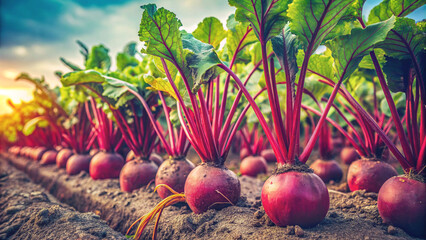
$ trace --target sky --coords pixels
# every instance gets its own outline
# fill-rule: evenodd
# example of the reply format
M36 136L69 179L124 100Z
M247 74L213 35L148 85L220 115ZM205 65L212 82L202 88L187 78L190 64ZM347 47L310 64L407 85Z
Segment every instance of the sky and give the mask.
M204 17L215 16L224 23L229 15L236 10L227 4L227 0L145 0L139 1L123 0L0 0L0 114L10 111L4 102L9 98L16 103L22 99L27 100L31 99L32 84L22 82L16 82L12 80L21 72L27 72L34 77L45 76L48 83L52 86L61 85L53 73L56 69L67 73L68 69L58 60L62 57L81 66L83 62L76 40L80 40L90 47L101 43L109 49L112 59L130 41L138 42L138 32L142 10L140 6L149 3L156 3L158 7L164 7L174 12L183 24L183 29L192 32ZM426 16L425 5L409 16L419 21ZM364 9L364 15L367 15L371 8L378 4L380 0L367 0Z

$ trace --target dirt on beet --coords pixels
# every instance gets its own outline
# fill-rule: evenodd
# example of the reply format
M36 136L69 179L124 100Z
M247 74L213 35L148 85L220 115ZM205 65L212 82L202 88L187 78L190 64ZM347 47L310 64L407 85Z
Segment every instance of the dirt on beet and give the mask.
M413 239L400 229L383 224L378 212L376 202L377 194L360 191L348 193L338 191L339 187L344 190L343 184L333 184L329 186L330 196L330 209L325 219L319 225L305 230L298 226L278 227L273 224L266 215L261 204L260 197L263 181L259 179L242 176L240 178L242 196L237 204L221 210L210 210L202 214L193 214L187 205L174 206L164 209L158 230L158 239L297 239L301 238L308 239ZM75 176L68 176L65 171L54 166L41 166L37 163L20 158L5 156L16 166L28 174L37 183L45 187L48 191L62 202L70 205L82 212L94 212L107 222L110 227L124 234L134 221L149 211L161 200L153 190L153 183L148 187L137 190L132 193L127 193L120 191L118 180L92 180L86 172ZM149 224L142 236L142 240L152 238L153 224ZM235 161L230 161L228 167L232 169Z

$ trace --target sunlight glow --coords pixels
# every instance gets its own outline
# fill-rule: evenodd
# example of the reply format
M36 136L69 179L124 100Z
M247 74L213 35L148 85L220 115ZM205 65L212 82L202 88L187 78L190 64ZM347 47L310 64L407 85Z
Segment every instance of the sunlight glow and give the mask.
M32 89L26 88L4 88L0 89L0 114L9 113L12 111L12 110L8 104L7 105L7 100L9 99L13 102L11 103L18 104L22 102L20 101L29 101L33 99Z

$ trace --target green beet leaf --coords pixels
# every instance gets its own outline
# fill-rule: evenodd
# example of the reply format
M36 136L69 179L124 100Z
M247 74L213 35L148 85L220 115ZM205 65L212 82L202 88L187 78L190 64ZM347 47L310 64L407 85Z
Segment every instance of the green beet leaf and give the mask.
M218 75L214 67L221 62L213 46L209 44L204 43L198 40L191 34L187 33L182 33L182 42L184 49L188 49L189 51L186 56L186 59L194 85L191 92L196 93L201 86L201 84L207 83L207 82Z
M255 34L251 31L247 35L241 43L241 41L246 33L248 29L250 29L249 23L236 21L234 13L228 17L227 24L228 31L227 34L225 47L227 51L225 51L228 56L230 62L233 55L239 50L243 49L249 45L257 42L257 38ZM249 55L244 52L240 52L236 58L236 62L246 62L247 58Z
M380 4L374 7L370 12L368 19L368 24L371 24L386 20L393 16L400 17L404 17L425 4L425 1L419 0L383 0Z
M287 22L286 11L288 7L289 1L287 0L256 0L258 1L250 0L229 0L229 5L236 7L235 19L241 22L250 23L258 39L266 44L267 41L273 37L279 34Z
M345 15L348 8L354 2L351 0L294 0L289 6L287 15L290 19L290 27L293 33L297 35L307 49L308 45L310 48L306 54L310 56L322 43L327 36L339 22L340 19Z
M146 44L142 49L142 53L144 53L166 59L183 69L185 65L185 60L184 51L182 46L181 35L179 29L182 25L179 19L177 19L175 14L163 8L157 9L156 4L149 4L141 6L144 11L142 16L139 33L140 40Z
M289 72L285 71L286 74L289 74L287 80L290 80L292 85L293 85L296 78L296 74L298 71L297 59L296 57L299 47L300 49L300 44L298 40L296 35L292 34L288 25L286 25L283 29L281 33L277 36L271 39L272 44L274 52L279 61L280 65L284 71L287 67ZM294 90L294 85L293 88Z
M395 26L388 34L386 40L382 42L379 46L380 48L384 49L387 55L399 59L406 59L411 58L415 61L416 60L412 57L417 55L421 51L425 48L426 41L425 43L426 32L418 26L425 22L415 23L414 19L404 18L396 18Z
M397 58L386 57L386 62L384 63L383 70L386 74L387 84L391 92L403 92L405 93L408 87L409 83L409 79L411 70L412 70L411 65L411 60L409 59L398 60Z
M331 49L333 57L335 61L335 66L337 77L345 79L349 77L358 66L363 57L369 53L374 47L377 44L385 39L388 33L394 27L395 18L393 17L388 20L376 24L370 25L366 29L357 28L353 29L350 35L346 35L338 37L326 43L327 47Z
M87 69L98 69L109 70L109 69L111 65L111 60L108 54L109 50L102 45L96 45L98 46L93 46L91 50L85 63L86 70Z
M208 18L204 18L202 22L198 24L198 26L194 31L193 33L192 33L195 38L203 42L211 45L216 49L218 49L220 45L220 42L225 38L227 34L220 20L214 17L206 17Z

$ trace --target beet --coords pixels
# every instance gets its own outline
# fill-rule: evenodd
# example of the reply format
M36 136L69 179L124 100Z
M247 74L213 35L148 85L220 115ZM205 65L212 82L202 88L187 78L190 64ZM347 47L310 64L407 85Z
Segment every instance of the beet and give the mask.
M384 223L388 223L401 228L414 237L426 238L426 183L404 176L397 176L389 179L384 183L379 192L378 197L378 209Z
M151 161L141 160L142 159L137 159L127 162L123 167L119 175L120 187L122 191L131 192L134 190L146 185L155 179L155 176L158 169L157 165Z
M121 170L125 163L124 159L117 153L109 153L100 151L95 155L93 157L91 161L90 160L89 172L92 179L101 179L118 178Z
M259 156L248 156L241 161L240 167L240 171L242 175L248 176L255 177L259 174L268 172L267 171L267 165L266 161L263 157Z
M163 159L159 154L155 153L151 153L149 160L153 162L158 166L159 166L163 163ZM136 157L133 151L129 151L126 157L126 162L128 162L134 160Z
M343 142L342 138L338 137L337 138L333 138L331 139L331 143L333 147L335 153L339 153L342 149L343 147L344 149L344 140Z
M56 159L56 164L58 168L66 168L66 165L69 158L73 155L73 151L70 149L65 148L58 152Z
M365 190L368 192L373 192L378 193L381 187L385 181L394 176L397 176L397 171L390 165L384 162L372 160L358 160L349 165L347 180L349 187L351 191L361 190Z
M94 156L101 151L98 149L92 149L89 151L89 155L92 156Z
M242 160L251 155L250 154L250 153L248 149L246 148L242 148L240 152L240 159Z
M35 149L32 155L32 159L35 161L37 161L41 160L41 159L43 155L48 149L44 147L39 147Z
M159 166L163 163L163 159L159 154L155 153L151 153L151 156L150 154L149 160L153 162L158 166Z
M268 217L278 226L297 225L304 227L313 227L322 221L325 217L329 208L329 196L328 191L323 181L315 174L311 172L301 172L293 170L286 170L286 172L275 174L266 180L263 186L261 197L263 206Z
M76 154L69 158L66 164L66 172L70 175L74 175L80 173L81 171L85 171L87 172L89 171L89 167L92 156L88 155L84 155Z
M126 162L127 162L131 161L135 159L135 155L133 151L131 150L127 153L126 158Z
M276 157L274 152L273 149L266 149L262 150L262 151L260 155L269 163L275 163L276 161Z
M343 163L347 165L349 165L353 162L359 159L359 156L355 148L351 147L346 147L342 149L340 153L340 157Z
M314 173L318 175L324 182L325 183L332 181L336 182L340 182L343 176L343 170L335 160L327 160L317 159L317 160L313 162L310 166L310 168L314 170Z
M167 185L177 192L179 193L184 192L184 188L186 179L189 174L195 167L193 163L184 158L180 159L168 159L162 163L157 172L155 179L155 185L163 184ZM157 190L158 195L163 199L173 194L170 191L163 187L159 187Z
M58 152L54 150L47 150L42 156L40 162L41 165L45 165L54 164L56 163L56 159L57 155Z
M188 176L185 184L184 191L187 203L193 212L197 214L205 212L209 209L220 209L231 204L236 204L240 196L241 190L240 183L235 173L224 167L219 167L204 163L193 169Z

